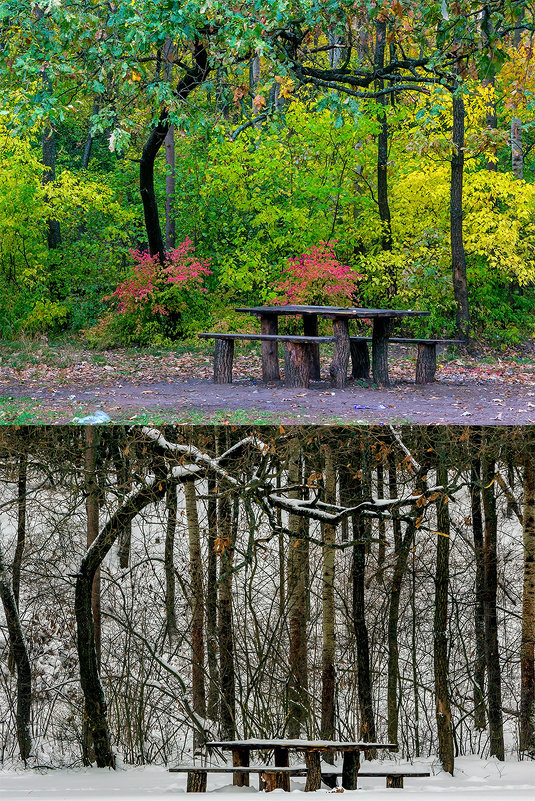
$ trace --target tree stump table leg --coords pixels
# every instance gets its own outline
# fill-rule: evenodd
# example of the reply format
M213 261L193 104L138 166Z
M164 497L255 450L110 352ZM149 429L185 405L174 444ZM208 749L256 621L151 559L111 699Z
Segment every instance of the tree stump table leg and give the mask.
M305 792L315 791L321 788L321 767L320 752L317 750L307 750L305 753L305 762L307 769L307 776L305 788Z
M279 364L278 359L278 343L275 341L263 341L261 344L262 358L262 367L263 381L266 383L280 380ZM264 314L260 316L261 326L261 334L278 335L278 319L277 315L271 314Z
M331 386L338 388L343 388L346 382L348 365L350 352L350 343L348 321L342 318L333 318L333 333L335 337L335 343L334 356L330 368Z
M232 752L233 756L233 767L248 767L250 763L249 759L250 755L249 749L245 748L234 748ZM249 786L249 774L236 772L233 777L233 785L238 787Z
M359 751L344 751L343 759L342 780L342 787L347 790L353 790L357 789L357 783L359 767L360 755Z
M214 362L214 383L221 384L232 383L232 370L234 354L234 340L230 339L215 339Z
M207 773L204 771L197 771L193 770L188 772L187 777L187 792L206 792L207 784Z
M278 767L289 767L289 753L288 749L279 747L274 747L274 764ZM278 774L278 788L288 792L290 791L290 776L284 772Z
M376 384L380 386L389 386L388 365L388 344L390 332L390 318L380 317L376 317L373 324L372 345L372 363L373 379Z
M422 343L418 345L418 351L416 369L416 384L422 384L431 383L435 380L436 364L436 344L424 344Z
M386 788L394 788L403 789L403 776L395 776L391 775L386 777Z
M310 358L311 362L310 375L311 380L318 381L321 379L320 365L320 350L318 342L310 345ZM318 318L316 314L305 314L303 317L303 328L305 336L318 336Z
M350 341L350 349L352 365L352 376L356 379L369 380L370 376L370 359L368 345L367 341Z
M308 388L310 384L310 345L303 343L297 343L289 342L285 344L285 385L288 387L301 387Z

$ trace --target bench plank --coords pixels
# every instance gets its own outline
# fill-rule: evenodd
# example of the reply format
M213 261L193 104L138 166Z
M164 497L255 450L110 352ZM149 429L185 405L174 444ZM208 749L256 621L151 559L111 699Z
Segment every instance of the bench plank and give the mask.
M292 335L266 334L249 334L210 332L197 333L198 338L219 340L226 339L231 340L279 342L286 342L309 343L307 344L334 342L335 336L314 336Z

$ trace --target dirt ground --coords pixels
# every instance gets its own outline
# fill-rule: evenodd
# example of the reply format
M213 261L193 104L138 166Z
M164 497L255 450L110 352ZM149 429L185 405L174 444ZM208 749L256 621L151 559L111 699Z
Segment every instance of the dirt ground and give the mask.
M12 350L2 354L0 380L0 423L69 423L102 410L113 422L250 423L356 424L360 423L483 424L535 424L535 360L515 357L452 358L439 360L436 383L424 386L414 385L415 360L409 349L393 348L390 361L392 387L385 389L350 383L344 390L333 390L328 383L328 354L322 364L322 381L313 384L309 390L285 388L283 384L267 386L260 380L261 368L258 352L239 353L235 365L233 385L214 385L211 380L212 358L210 351L154 354L130 351L95 354L87 351L44 352L42 359L22 359Z

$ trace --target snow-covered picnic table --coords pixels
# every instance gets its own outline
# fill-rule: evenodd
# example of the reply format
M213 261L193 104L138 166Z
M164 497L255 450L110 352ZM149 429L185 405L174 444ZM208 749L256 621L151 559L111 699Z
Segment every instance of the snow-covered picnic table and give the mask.
M233 782L236 786L249 786L249 768L251 751L272 751L274 755L274 768L282 768L276 778L277 788L290 790L290 772L289 757L291 751L305 754L306 790L310 791L320 789L322 778L321 753L343 753L342 786L346 789L356 789L361 751L382 750L397 751L397 745L389 743L373 743L360 741L356 742L321 740L287 739L247 739L243 740L212 742L205 743L208 750L231 750L233 759L233 768L245 767L246 771L234 771Z

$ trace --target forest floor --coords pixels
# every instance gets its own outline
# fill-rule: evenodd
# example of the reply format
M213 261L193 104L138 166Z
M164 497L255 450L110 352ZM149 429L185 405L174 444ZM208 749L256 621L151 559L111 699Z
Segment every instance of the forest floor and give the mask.
M102 411L115 423L139 423L326 424L392 423L521 425L535 423L535 353L483 351L477 356L440 354L435 384L415 385L415 348L392 345L389 363L392 386L386 389L350 382L345 390L332 390L328 382L329 351L322 352L322 381L314 383L309 390L285 388L283 384L267 386L261 382L261 363L258 345L237 347L233 385L213 385L213 347L182 347L171 350L149 349L88 350L76 342L62 341L50 344L46 342L22 342L0 345L0 424L73 423L97 411Z
M169 774L164 767L149 766L115 771L92 769L21 770L17 771L0 770L0 799L12 801L29 797L36 801L76 801L80 799L107 801L118 798L124 801L148 798L158 801L166 801L175 796L185 794L186 776ZM406 779L404 791L399 791L404 798L416 796L423 801L430 801L439 795L444 800L469 801L523 801L535 797L535 775L531 761L498 763L495 759L483 760L473 757L457 758L454 777L440 771L438 765L430 760L418 760L416 767L431 771L430 778ZM226 801L226 796L235 801L237 795L243 796L257 793L256 787L234 789L225 775L213 775L208 778L208 792L216 792L220 801ZM345 791L344 796L350 799L362 798L362 790L370 792L377 801L391 801L393 791L385 789L385 779L360 779L358 791ZM304 779L294 779L292 783L292 791L304 791ZM323 796L332 791L322 789L314 793ZM277 798L281 798L282 791L275 791ZM305 798L311 799L310 792Z

